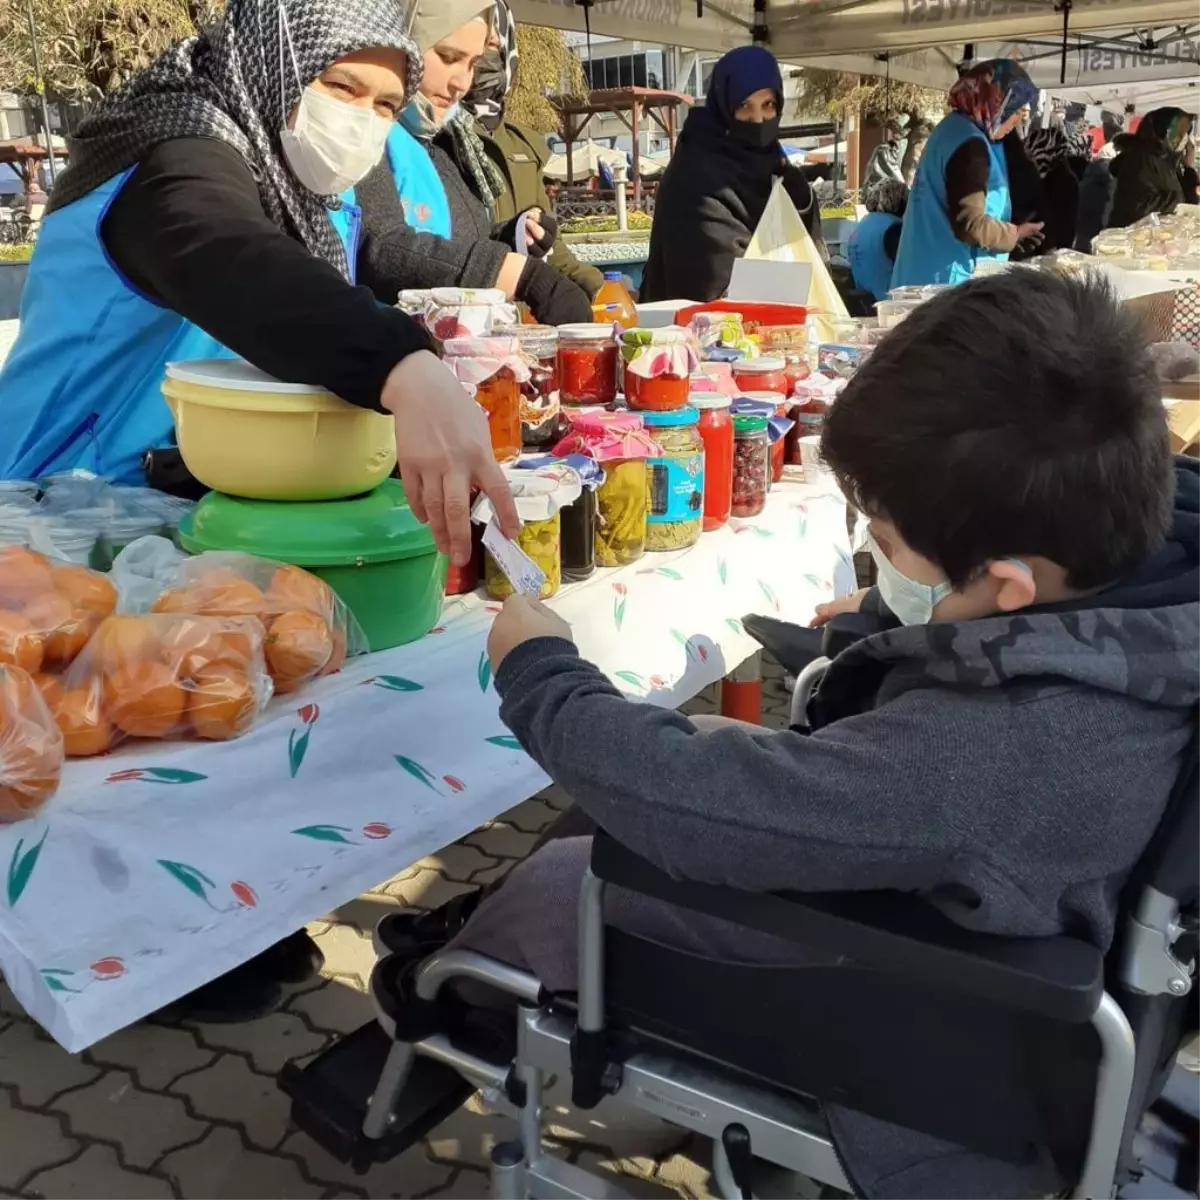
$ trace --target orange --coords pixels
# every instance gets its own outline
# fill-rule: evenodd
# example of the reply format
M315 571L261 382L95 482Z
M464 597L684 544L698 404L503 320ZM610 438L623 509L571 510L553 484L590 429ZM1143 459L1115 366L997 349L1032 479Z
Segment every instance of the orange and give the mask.
M44 656L43 641L30 621L20 614L0 610L0 664L18 667L30 673L35 673L40 669Z
M183 680L192 679L198 673L216 665L233 666L248 671L254 663L265 635L261 622L256 618L240 618L221 620L206 618L177 621L163 637L160 658L166 665L175 667Z
M65 692L55 709L57 723L63 735L66 754L70 757L90 757L106 752L115 741L115 732L102 707L98 683L93 680L90 685Z
M343 667L347 657L347 636L344 630L336 626L331 629L334 649L329 661L319 674L325 676L334 674Z
M32 702L39 694L31 677L20 669L6 668L0 672L0 819L16 819L38 809L58 787L63 759L63 738L41 702Z
M53 584L55 589L69 600L73 607L103 617L111 615L116 609L117 595L115 587L106 577L83 566L66 565L53 568Z
M216 667L199 672L193 679L188 702L188 715L194 732L201 738L220 741L235 738L251 727L258 710L257 697L254 687L244 673L234 668Z
M46 673L40 673L33 677L33 681L44 699L51 714L55 714L64 695L63 684L59 677Z
M160 594L152 608L152 612L156 614L191 614L195 612L199 603L198 595L188 589L168 589Z
M53 589L53 576L49 562L43 555L22 546L0 546L0 607L19 608L33 598Z
M44 660L49 665L65 666L74 660L86 645L93 628L94 614L76 610L69 599L60 593L51 591L31 601L25 608L24 615L43 640Z
M329 627L322 618L313 613L295 611L282 613L270 623L265 648L268 669L276 684L276 692L285 694L296 689L299 685L315 676L328 665L335 652L333 636Z
M158 655L160 625L153 619L134 616L110 616L101 623L94 636L90 658L93 666L100 674L109 674L131 665L155 660Z
M282 566L276 570L267 593L268 611L277 613L298 610L314 613L326 619L330 618L335 610L335 597L331 588L315 575L294 566Z
M117 728L130 736L148 738L164 738L175 732L183 718L187 696L173 669L159 662L133 662L109 674L105 683L105 706Z

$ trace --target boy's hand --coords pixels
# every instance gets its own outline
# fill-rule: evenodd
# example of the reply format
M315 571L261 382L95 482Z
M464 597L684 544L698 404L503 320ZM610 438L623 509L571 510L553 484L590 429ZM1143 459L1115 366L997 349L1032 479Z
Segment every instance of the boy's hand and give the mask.
M863 588L847 596L825 604L818 605L813 619L810 623L810 628L820 628L829 622L833 617L846 613L858 612L868 589Z
M571 626L534 597L514 595L506 601L500 614L496 617L488 638L487 649L493 672L498 672L505 658L518 646L530 640L543 637L558 637L573 641Z

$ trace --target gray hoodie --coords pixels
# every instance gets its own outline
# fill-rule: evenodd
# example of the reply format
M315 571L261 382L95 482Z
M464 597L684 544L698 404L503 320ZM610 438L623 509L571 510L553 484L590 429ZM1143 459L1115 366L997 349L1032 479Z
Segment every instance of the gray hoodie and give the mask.
M1197 481L1195 467L1182 468L1175 533L1163 553L1128 582L1083 602L974 621L892 629L864 639L835 659L813 704L813 735L733 728L702 734L686 716L628 701L566 641L543 638L515 649L497 675L504 719L533 758L611 835L674 876L754 891L902 890L919 893L964 927L1017 937L1069 933L1106 949L1113 938L1115 894L1160 820L1192 730L1200 683L1200 605L1197 598ZM591 842L577 838L545 846L478 910L462 943L530 968L553 990L574 987L574 901ZM1015 1195L1059 1186L1033 1162L1024 1173L860 1114L830 1109L835 1136L857 1182L869 1196ZM796 947L617 892L609 909L613 923L663 943L739 961L795 961Z

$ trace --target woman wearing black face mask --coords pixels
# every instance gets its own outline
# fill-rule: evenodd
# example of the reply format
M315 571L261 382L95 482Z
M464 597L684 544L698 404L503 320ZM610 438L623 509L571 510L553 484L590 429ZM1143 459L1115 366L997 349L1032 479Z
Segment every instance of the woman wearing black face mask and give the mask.
M809 231L821 245L819 214L811 188L801 172L788 163L778 139L783 95L782 76L774 56L762 46L746 46L727 53L714 68L705 107L691 111L659 188L649 254L641 296L643 300L684 299L709 302L727 292L733 264L745 252L768 201L775 178L781 178Z

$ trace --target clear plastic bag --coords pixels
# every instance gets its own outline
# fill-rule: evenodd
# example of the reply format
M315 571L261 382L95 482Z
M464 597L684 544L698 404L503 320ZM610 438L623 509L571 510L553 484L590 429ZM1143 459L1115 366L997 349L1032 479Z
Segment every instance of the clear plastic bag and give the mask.
M367 652L368 645L360 627L339 597L323 580L300 568L234 552L208 552L182 562L174 585L161 594L152 609L158 613L186 613L219 617L256 616L266 627L266 660L277 694L291 694L311 680L340 670L347 657Z
M44 699L29 673L13 666L2 666L0 670L0 822L12 822L30 817L40 811L59 786L64 758L64 740Z
M222 742L245 734L269 702L274 691L264 658L265 631L256 616L228 619L189 616L117 615L105 619L63 680L63 691L53 708L68 757L86 757L101 754L127 738L166 739L189 736Z
M110 576L118 595L117 611L122 614L145 614L150 612L162 593L174 585L187 555L166 538L159 536L148 536L137 539L122 550L113 561Z

